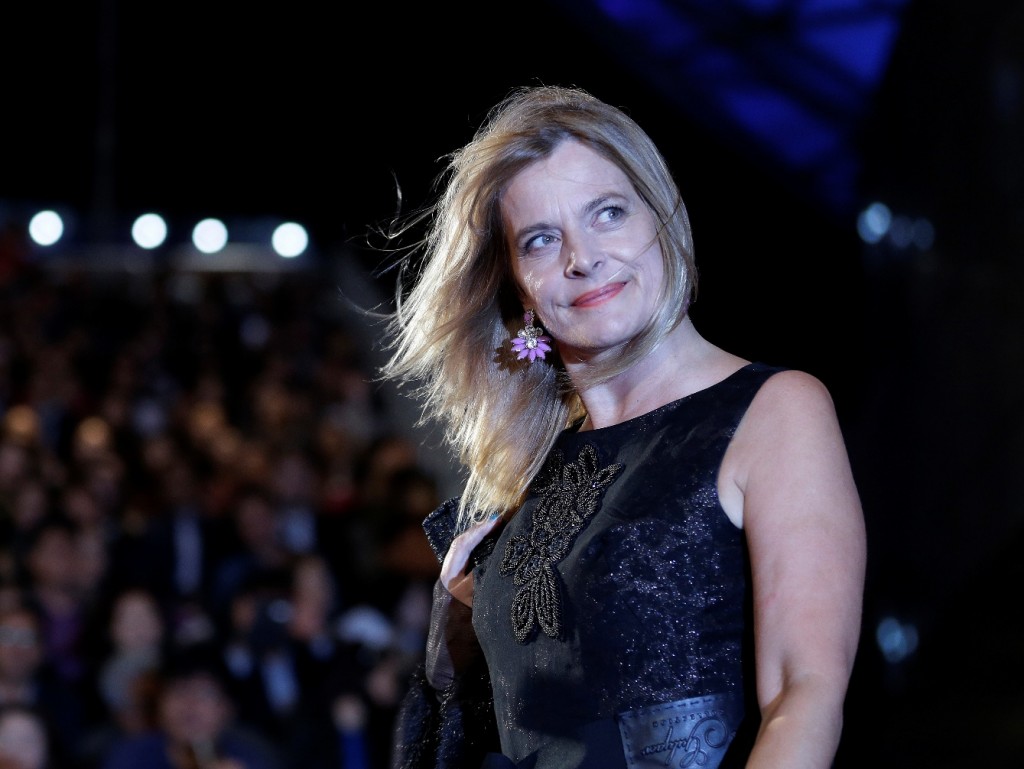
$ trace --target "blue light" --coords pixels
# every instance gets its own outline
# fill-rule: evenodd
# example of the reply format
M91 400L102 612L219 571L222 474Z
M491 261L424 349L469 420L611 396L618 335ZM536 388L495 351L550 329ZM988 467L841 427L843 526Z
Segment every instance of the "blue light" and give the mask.
M778 166L778 172L799 180L808 196L826 208L849 216L856 202L856 184L862 161L857 140L862 123L873 106L875 92L886 71L900 28L902 12L910 0L705 0L562 0L561 4L602 39L614 38L625 64L652 82L680 111L743 148L749 154Z
M911 623L902 623L894 617L886 617L880 621L876 629L876 641L883 656L890 663L898 663L903 661L917 650L919 638L917 628Z
M882 240L890 230L893 219L890 209L883 203L875 202L862 211L857 220L857 231L863 241L870 244L876 244Z

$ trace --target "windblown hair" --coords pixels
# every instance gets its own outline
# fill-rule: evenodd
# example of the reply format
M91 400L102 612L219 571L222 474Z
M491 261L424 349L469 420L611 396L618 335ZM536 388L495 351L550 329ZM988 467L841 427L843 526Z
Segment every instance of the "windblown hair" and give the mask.
M649 136L623 111L575 87L535 86L516 89L493 108L470 142L446 157L446 188L432 207L415 218L429 226L420 247L423 257L409 291L399 290L397 308L389 323L391 359L381 369L382 376L404 383L419 383L416 393L424 400L423 420L437 419L445 426L445 436L470 474L459 507L462 525L493 513L502 514L516 510L559 433L586 414L557 354L532 364L516 360L507 342L523 328L523 313L511 269L512 251L505 231L501 203L504 192L518 172L551 154L567 138L579 141L622 169L655 217L666 278L658 308L642 333L625 345L615 359L587 373L587 386L614 377L648 354L685 316L695 290L696 273L688 215L667 164Z

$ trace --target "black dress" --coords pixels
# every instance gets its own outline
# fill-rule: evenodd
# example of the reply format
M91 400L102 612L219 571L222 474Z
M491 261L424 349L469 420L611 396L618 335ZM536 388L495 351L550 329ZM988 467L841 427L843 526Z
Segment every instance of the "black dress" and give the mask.
M753 362L710 387L631 420L599 430L563 432L523 506L485 550L475 567L472 625L486 661L502 757L490 756L489 765L544 769L568 769L743 766L756 732L758 718L753 683L753 648L749 564L744 535L726 517L717 497L717 474L728 444L759 387L779 369ZM433 518L426 531L441 554L448 548Z

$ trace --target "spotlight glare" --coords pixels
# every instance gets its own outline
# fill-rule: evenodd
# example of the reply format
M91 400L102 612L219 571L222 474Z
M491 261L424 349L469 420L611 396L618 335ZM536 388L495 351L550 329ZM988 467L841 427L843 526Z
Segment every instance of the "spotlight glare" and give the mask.
M45 210L37 213L31 218L28 228L29 235L35 243L41 246L51 246L61 239L64 231L64 224L59 214L52 210Z
M892 213L884 203L876 202L870 205L858 216L857 225L858 234L867 243L876 244L887 234L892 223Z
M308 236L306 230L299 224L292 222L280 224L274 231L272 237L272 245L276 253L285 258L293 258L303 253L308 246Z
M900 663L915 652L918 646L919 640L917 628L911 623L903 623L892 617L886 617L881 620L876 629L876 641L885 659L891 663Z
M138 217L133 224L131 232L134 242L140 247L146 249L156 248L163 244L167 235L167 226L163 218L153 212Z
M210 218L200 221L194 228L192 234L193 243L198 250L207 254L213 254L223 249L227 243L228 235L226 226L219 219Z

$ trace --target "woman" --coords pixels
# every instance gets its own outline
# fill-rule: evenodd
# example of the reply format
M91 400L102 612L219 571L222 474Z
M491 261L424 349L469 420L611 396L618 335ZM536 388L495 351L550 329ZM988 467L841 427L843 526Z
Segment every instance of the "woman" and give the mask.
M429 515L424 528L442 563L424 675L413 681L397 731L397 766L638 767L666 766L829 767L838 746L844 701L859 634L865 551L861 506L830 397L820 382L806 373L748 362L705 341L687 315L696 277L687 213L665 162L647 135L623 112L578 89L544 86L518 90L496 107L471 142L451 155L446 189L432 213L423 266L394 316L394 353L383 373L400 381L419 381L428 417L439 417L469 476L464 493Z

